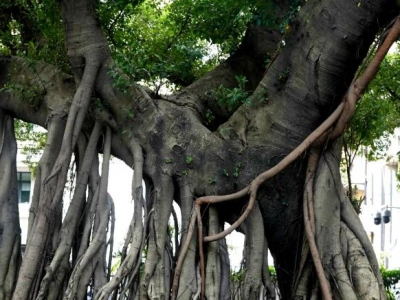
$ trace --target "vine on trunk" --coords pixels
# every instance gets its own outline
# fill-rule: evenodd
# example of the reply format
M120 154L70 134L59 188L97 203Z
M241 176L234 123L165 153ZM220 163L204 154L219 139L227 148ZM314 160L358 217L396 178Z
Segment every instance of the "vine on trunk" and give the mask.
M307 150L311 148L309 158L309 164L307 172L303 203L303 207L306 236L309 244L312 259L317 273L323 299L327 300L332 299L332 290L328 280L325 276L324 268L315 241L316 236L315 227L315 217L313 205L313 187L314 177L318 164L319 155L318 150L313 148L322 146L342 135L346 125L354 113L356 102L360 99L368 84L375 76L379 69L381 63L392 45L397 39L400 33L400 17L397 17L395 22L389 33L365 71L359 78L354 80L347 93L343 101L333 113L295 149L275 166L256 177L249 185L240 191L233 194L222 196L207 196L199 198L195 201L189 228L189 232L180 254L175 271L174 280L172 288L172 300L177 299L178 281L185 256L197 221L199 243L198 244L200 256L201 284L201 299L204 299L204 292L205 286L203 242L211 242L223 238L241 225L248 217L252 210L257 196L257 191L260 185L277 174L298 158ZM243 214L227 229L219 233L204 237L202 235L203 230L200 209L201 205L208 205L228 201L236 200L246 195L250 194L249 201ZM374 270L380 285L382 285L382 280L380 274Z

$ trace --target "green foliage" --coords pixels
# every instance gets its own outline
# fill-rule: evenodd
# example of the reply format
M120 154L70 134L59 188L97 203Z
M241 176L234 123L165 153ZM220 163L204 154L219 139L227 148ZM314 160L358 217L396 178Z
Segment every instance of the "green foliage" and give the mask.
M273 282L277 280L277 276L276 272L275 267L271 266L268 266L269 272L270 273L271 281L273 281Z
M190 156L186 156L185 158L185 162L188 164L190 164L193 160L194 159Z
M209 43L189 32L191 14L182 14L181 9L191 10L191 6L188 2L186 6L177 8L176 1L172 2L152 0L145 1L119 1L118 6L110 1L100 2L98 13L112 45L112 49L117 66L133 81L145 81L157 89L166 84L171 83L187 85L213 67L216 63L210 57L204 58L208 53Z
M277 19L273 12L275 11L276 7L275 8L276 3L272 3L268 1L258 1L257 5L252 17L252 23L258 26L278 27L282 33L286 32L290 29L290 25L295 19L304 1L302 0L289 0L289 8L286 12L281 19Z
M350 150L357 152L361 150L361 146L368 146L367 160L376 160L384 157L390 145L390 137L393 133L395 128L399 126L400 108L399 100L400 98L400 91L399 80L400 54L396 53L387 57L383 62L377 76L371 83L367 91L357 105L356 113L352 119L350 125L345 133L345 140Z
M213 113L210 109L207 109L205 112L205 124L208 125L212 123L214 121L215 117Z
M16 55L36 60L40 60L57 66L65 72L69 72L70 70L66 52L62 22L61 21L61 11L58 2L53 0L34 0L30 1L22 0L6 0L0 2L0 54L12 55Z
M124 110L126 114L126 118L131 120L134 119L134 114L132 110L131 109L123 108L123 110Z
M212 185L216 183L216 179L212 177L209 177L208 179L208 183Z
M400 282L400 269L394 270L390 270L386 269L382 266L381 265L380 269L387 297L390 300L396 300L395 296L391 290L396 284Z
M285 68L281 73L280 75L279 73L279 77L278 79L281 84L283 84L287 81L290 74L290 68Z
M97 2L97 13L101 24L110 42L113 57L118 67L126 76L115 74L116 84L123 87L129 82L145 81L157 91L163 86L173 89L186 86L213 68L223 59L236 50L242 39L249 24L279 28L286 28L296 15L300 5L300 0L290 0L290 8L288 13L279 17L280 5L275 1L248 0L243 2L234 0L219 1L207 0L176 0L172 1L162 0L106 0ZM66 72L71 73L66 53L64 34L59 1L51 0L5 0L0 3L0 54L13 54L47 62L57 66ZM210 113L206 118L207 122L213 122Z
M231 270L230 279L231 281L236 282L243 282L245 275L245 269L243 268L241 268L237 271Z
M35 111L41 106L45 92L45 90L39 86L35 86L30 84L24 85L19 84L15 83L6 83L0 90L1 91L12 93L17 96L19 100L22 101L29 103L30 107Z
M244 2L233 0L218 1L208 0L138 0L130 1L126 0L108 1L99 1L97 12L110 42L113 55L118 67L133 81L145 81L154 87L157 91L164 85L170 88L177 88L188 85L214 67L222 59L236 50L242 39L249 24L279 28L286 28L296 15L300 4L300 0L291 0L289 13L278 19L276 12L280 10L280 6L274 1L249 0Z
M26 159L22 162L28 166L31 172L35 175L38 163L38 160L34 158L40 155L44 149L46 143L47 133L43 131L38 129L35 125L16 119L14 123L16 138L22 147L21 154L26 155Z
M221 85L217 89L213 91L213 95L221 106L225 107L229 112L235 111L238 107L244 103L250 103L249 92L245 90L245 86L248 80L243 76L235 76L236 80L237 80L238 86L234 88L226 88Z
M226 177L229 177L229 174L225 168L223 169L222 170L222 175Z
M240 162L238 162L235 167L233 175L237 178L239 176L240 170L242 166L242 163Z

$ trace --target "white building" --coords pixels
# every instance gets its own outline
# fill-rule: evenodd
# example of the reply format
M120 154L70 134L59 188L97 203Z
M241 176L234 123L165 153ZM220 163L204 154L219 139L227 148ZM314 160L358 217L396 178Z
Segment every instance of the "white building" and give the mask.
M400 129L396 129L395 133L393 136L391 146L385 159L373 162L367 162L365 157L357 157L354 162L351 173L352 175L352 185L365 192L365 199L361 207L361 212L360 217L364 227L372 243L379 262L386 268L391 269L400 268L400 193L397 187L400 183L397 180L396 175L398 171L398 161L397 154L400 150ZM379 211L382 215L387 208L391 213L391 217L390 222L385 224L382 219L381 225L374 225L374 218Z
M34 183L34 178L31 172L25 162L26 156L21 153L20 145L18 146L17 165L18 193L19 211L20 218L21 236L21 241L22 245L26 245L28 223L29 211L32 195Z

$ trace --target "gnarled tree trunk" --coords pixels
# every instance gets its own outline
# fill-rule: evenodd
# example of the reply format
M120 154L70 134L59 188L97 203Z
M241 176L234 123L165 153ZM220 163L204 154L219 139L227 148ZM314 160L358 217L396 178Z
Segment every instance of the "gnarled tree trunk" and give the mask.
M155 100L139 85L129 85L124 92L115 87L109 71L113 66L107 43L96 19L94 0L63 0L62 4L67 46L75 81L48 65L36 62L34 71L19 58L7 57L0 59L0 83L13 82L35 87L38 73L44 89L43 97L32 110L30 105L11 91L0 91L0 108L6 113L48 128L47 144L41 160L32 204L27 249L11 299L85 299L88 283L94 284L95 299L161 299L177 298L186 299L201 297L226 299L229 289L224 266L227 258L223 241L203 244L203 235L213 235L224 222L234 223L243 211L249 198L248 192L257 194L257 204L240 230L246 234L246 270L242 299L257 299L262 285L273 296L266 272L265 247L269 248L273 256L283 299L320 298L325 286L315 274L310 254L315 247L304 242L303 195L307 177L315 183L309 194L313 195L314 209L306 212L315 224L311 225L323 270L328 292L335 299L384 299L382 283L374 254L359 220L345 196L340 182L338 142L326 139L310 178L307 172L308 151L304 153L278 174L255 190L253 179L266 170L271 169L294 149L338 107L380 26L385 25L396 13L394 0L360 1L337 0L307 1L285 42L285 46L266 70L260 69L260 59L279 42L277 33L261 28L249 28L240 49L221 66L175 95ZM116 275L108 281L111 270L104 265L107 238L111 237L112 201L107 195L107 158L111 153L134 168L132 195L135 207L122 257L123 261ZM251 85L256 87L250 105L243 105L230 116L208 93L223 83L229 85L237 73L247 74ZM71 157L75 148L80 158L75 194L62 226L55 226L61 219L62 196ZM179 247L172 252L167 229L174 199L181 208L182 235ZM212 209L193 210L193 201L200 196L232 194L250 185L235 202L215 204ZM211 127L203 122L206 109L211 109L217 118ZM104 156L101 178L97 171L97 155L102 151ZM199 229L190 240L186 230L195 229L196 212ZM101 111L91 100L94 94L105 105ZM144 268L141 272L142 252L147 248ZM146 181L146 198L143 194L142 180ZM104 134L103 143L97 143L102 130ZM186 247L190 247L187 256L180 256ZM10 126L3 131L8 136L12 135ZM0 288L8 283L0 276ZM5 179L1 177L0 186L6 185ZM178 280L172 280L175 271Z

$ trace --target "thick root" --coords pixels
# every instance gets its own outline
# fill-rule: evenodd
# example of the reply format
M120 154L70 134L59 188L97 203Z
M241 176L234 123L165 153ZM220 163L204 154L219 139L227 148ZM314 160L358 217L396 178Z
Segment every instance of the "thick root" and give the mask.
M0 300L7 300L11 298L21 261L21 256L20 247L21 243L19 217L18 205L17 184L16 164L17 146L14 133L13 119L0 110L0 168L1 172L0 177Z
M205 283L206 281L205 294L206 298L210 300L215 300L220 299L221 268L220 264L219 243L218 241L208 243L207 256L206 274ZM210 207L209 212L209 235L215 234L219 231L220 225L219 227L218 215L217 211L215 207Z

